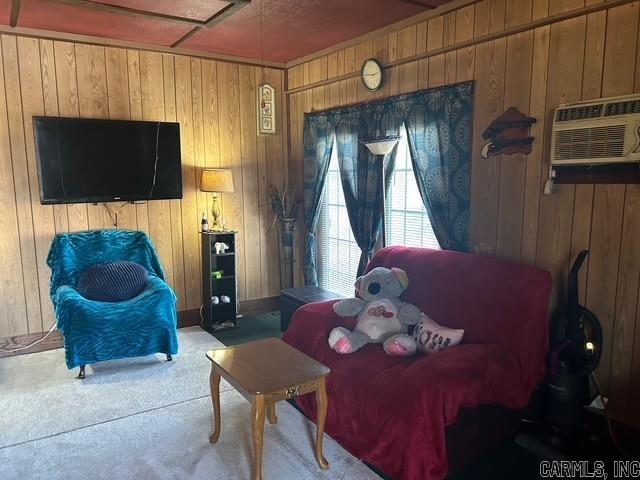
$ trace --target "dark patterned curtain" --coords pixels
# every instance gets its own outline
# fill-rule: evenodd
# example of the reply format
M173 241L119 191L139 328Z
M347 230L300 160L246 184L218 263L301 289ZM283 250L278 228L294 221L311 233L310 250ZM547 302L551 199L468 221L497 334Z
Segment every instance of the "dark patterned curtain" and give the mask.
M372 256L374 247L380 237L384 209L381 182L383 159L379 156L373 156L363 142L369 140L398 135L402 120L398 118L392 104L379 104L343 109L337 121L337 149L341 179L350 223L354 237L361 251L361 255L357 272L357 277L363 273ZM387 181L393 169L395 154L395 148L393 154L389 155L384 167Z
M316 248L316 232L319 215L319 208L332 151L335 131L331 116L305 115L304 122L304 209L306 230L307 234L305 243L304 266L305 284L310 285L317 285Z
M366 104L306 114L304 126L304 197L307 238L305 249L305 277L307 284L317 285L315 237L321 198L333 146L334 132L337 139L337 149L341 178L351 227L356 241L362 251L358 271L359 276L368 263L380 234L383 218L383 204L380 177L382 170L381 160L370 153L362 142L398 134L403 122L407 130L413 168L420 193L437 238L442 248L464 251L469 249L470 197L470 158L473 81L459 84L414 92ZM387 189L395 159L395 150L386 161Z
M470 243L469 229L470 217L470 161L473 83L461 84L418 92L413 98L399 102L399 107L403 109L414 173L421 196L440 246L444 249L468 251Z

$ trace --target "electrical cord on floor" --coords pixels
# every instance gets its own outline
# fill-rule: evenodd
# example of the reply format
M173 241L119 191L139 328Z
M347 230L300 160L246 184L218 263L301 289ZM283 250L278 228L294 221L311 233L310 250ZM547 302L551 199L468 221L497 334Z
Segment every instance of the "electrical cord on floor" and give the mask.
M7 353L11 353L22 350L27 349L43 341L44 340L52 333L56 326L56 325L55 321L54 323L46 334L41 338L35 341L28 345L9 350L1 348L0 347L0 352Z
M607 405L607 402L605 402L601 392L600 384L593 370L590 374L594 384L596 391L597 395L602 399L603 406L603 410L605 417L608 429L609 435L615 448L617 449L622 456L628 458L632 458L620 445L614 433Z

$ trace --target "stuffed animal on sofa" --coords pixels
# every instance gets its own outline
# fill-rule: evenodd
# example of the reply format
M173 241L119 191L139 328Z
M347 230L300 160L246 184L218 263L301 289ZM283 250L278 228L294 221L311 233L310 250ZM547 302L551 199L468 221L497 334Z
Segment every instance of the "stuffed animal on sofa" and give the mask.
M343 327L336 327L331 331L328 341L331 348L342 354L352 353L369 343L382 343L385 353L394 356L408 356L415 353L417 345L413 337L407 334L409 327L418 324L421 319L421 311L414 305L402 301L398 298L408 286L408 276L402 269L394 268L377 267L355 281L355 287L360 298L351 298L338 301L333 307L336 314L342 317L358 316L353 332Z

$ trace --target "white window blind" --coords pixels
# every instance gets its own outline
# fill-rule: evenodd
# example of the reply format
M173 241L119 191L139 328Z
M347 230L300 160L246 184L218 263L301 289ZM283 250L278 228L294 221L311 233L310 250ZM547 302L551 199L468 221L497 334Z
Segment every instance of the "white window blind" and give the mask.
M406 129L402 127L400 140L397 147L397 153L395 166L392 175L389 192L386 198L385 213L386 244L432 248L436 249L440 248L427 213L420 195L413 170L407 139Z
M353 236L345 203L343 190L340 178L336 146L335 142L329 166L323 194L318 230L318 264L319 284L323 288L349 297L353 296L357 269L361 252Z
M352 234L345 203L338 165L337 149L334 145L323 193L318 230L318 273L319 283L322 288L347 296L353 296L356 274L361 252ZM396 164L392 176L389 192L386 198L385 213L386 241L387 245L400 245L433 248L440 248L419 193L412 167L406 135L406 130L402 127L401 138L397 148Z

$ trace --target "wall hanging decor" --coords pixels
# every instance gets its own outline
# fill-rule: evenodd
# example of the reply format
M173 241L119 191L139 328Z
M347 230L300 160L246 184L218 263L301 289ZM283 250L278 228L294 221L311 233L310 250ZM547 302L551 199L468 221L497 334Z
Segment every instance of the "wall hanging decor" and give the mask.
M531 151L534 137L530 136L530 127L537 122L535 118L526 116L514 107L510 107L501 115L492 122L482 135L486 142L483 147L481 154L483 158L498 155L529 154Z
M264 84L259 86L257 91L258 95L257 99L258 103L257 107L258 117L257 122L259 135L270 134L276 134L275 105L275 91L274 87L268 84Z

